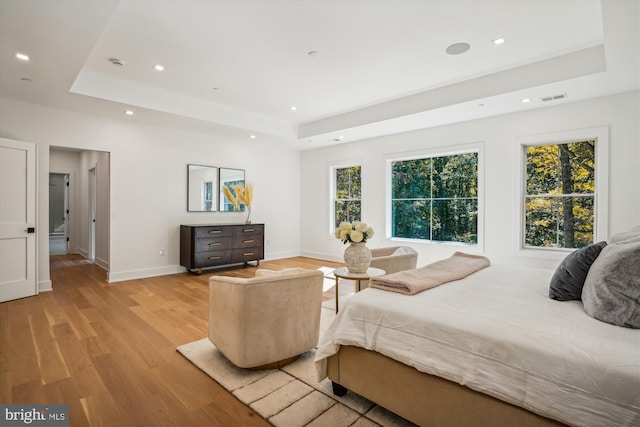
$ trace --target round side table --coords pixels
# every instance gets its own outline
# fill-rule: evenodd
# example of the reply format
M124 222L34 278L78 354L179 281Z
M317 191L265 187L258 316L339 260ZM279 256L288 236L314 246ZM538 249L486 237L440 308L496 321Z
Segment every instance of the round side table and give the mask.
M341 267L336 269L335 269L333 273L336 279L336 295L335 299L336 303L336 314L338 311L339 285L339 279L344 279L355 280L357 284L356 288L356 292L361 291L361 281L368 280L373 277L377 277L386 274L385 270L371 267L367 269L366 273L350 273L347 267Z

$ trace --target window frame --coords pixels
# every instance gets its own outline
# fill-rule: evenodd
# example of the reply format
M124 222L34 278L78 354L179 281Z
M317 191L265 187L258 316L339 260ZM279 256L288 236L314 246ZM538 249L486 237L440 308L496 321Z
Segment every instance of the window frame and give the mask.
M385 157L386 168L385 179L385 238L392 241L403 242L431 245L462 246L479 250L484 252L484 190L485 186L484 173L484 142L473 143L439 147L425 150L397 153L391 154ZM392 232L393 228L392 213L392 162L404 161L427 158L443 157L476 152L478 156L477 163L477 180L478 184L477 207L478 211L477 220L477 243L442 241L401 237L393 237Z
M361 215L364 211L364 202L363 198L365 183L364 185L363 174L364 168L361 161L352 161L345 163L337 163L329 165L329 180L330 182L329 187L330 191L329 198L329 213L328 224L329 234L331 238L335 239L335 232L336 228L335 223L336 215L335 208L337 188L336 187L337 183L336 174L338 169L344 169L356 167L360 167L360 190L361 192L359 202L360 200L360 209Z
M608 126L601 126L546 134L525 136L518 138L517 150L518 174L517 185L515 233L517 237L515 251L517 255L561 260L569 253L573 252L577 248L549 248L525 246L526 238L525 204L526 190L526 148L531 146L554 145L575 142L595 140L595 169L594 178L595 182L594 199L594 243L599 241L606 240L608 233L608 174L609 130Z

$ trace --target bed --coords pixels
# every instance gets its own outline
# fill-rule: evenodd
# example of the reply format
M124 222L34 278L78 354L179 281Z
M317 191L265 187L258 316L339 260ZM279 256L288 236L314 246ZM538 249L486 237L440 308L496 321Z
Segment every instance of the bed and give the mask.
M316 364L321 377L328 376L337 386L333 388L339 393L343 387L367 398L415 423L424 426L640 426L640 330L611 325L589 317L585 312L580 301L559 302L548 298L549 280L553 272L541 269L493 265L469 276L411 296L370 288L354 295L339 313L320 341L316 355Z

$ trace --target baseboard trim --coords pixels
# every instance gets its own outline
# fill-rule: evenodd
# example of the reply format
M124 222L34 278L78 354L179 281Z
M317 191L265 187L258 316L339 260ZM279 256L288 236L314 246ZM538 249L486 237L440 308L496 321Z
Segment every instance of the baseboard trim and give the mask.
M117 272L108 272L107 279L109 283L153 277L167 275L183 273L187 271L185 267L178 265L172 265L163 267ZM306 253L301 253L297 251L283 251L281 252L268 254L268 257L265 257L265 261L301 256L322 259L332 261L341 262L342 258L324 254ZM100 260L96 259L95 262L103 268L109 270L100 264Z
M182 273L186 271L186 269L178 264L169 266L128 271L120 272L108 272L107 278L107 282L111 283L129 280L141 279L143 278L152 277Z
M94 259L94 263L100 267L107 271L109 271L109 263L106 261L100 258L95 257L97 258Z
M53 291L52 285L52 281L50 280L47 280L43 281L39 281L38 284L38 293L43 292L48 292Z
M273 253L269 253L269 254L265 256L265 261L275 260L280 259L301 256L299 252L295 251L281 251L283 252Z
M337 256L332 254L328 254L315 252L306 251L302 251L300 255L300 256L318 259L329 261L338 262L342 262L344 261L342 255Z

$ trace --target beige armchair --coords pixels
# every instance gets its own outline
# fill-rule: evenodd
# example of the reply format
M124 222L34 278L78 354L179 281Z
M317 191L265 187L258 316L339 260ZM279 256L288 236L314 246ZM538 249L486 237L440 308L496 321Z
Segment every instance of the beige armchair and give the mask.
M242 368L273 368L282 366L294 360L302 353L316 346L319 338L320 315L322 299L323 274L320 270L298 269L290 269L279 271L257 269L255 278L241 278L222 276L212 276L209 280L209 340L235 365Z
M415 269L417 264L418 253L412 248L405 246L397 246L393 247L377 248L371 250L372 258L370 267L373 267L383 269L388 274L406 270Z

